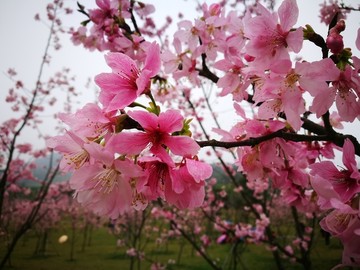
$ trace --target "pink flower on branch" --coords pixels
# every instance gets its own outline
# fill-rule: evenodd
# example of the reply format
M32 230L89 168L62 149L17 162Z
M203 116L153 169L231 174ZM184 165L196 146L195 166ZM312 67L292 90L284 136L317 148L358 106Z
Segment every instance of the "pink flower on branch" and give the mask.
M249 43L245 47L247 54L248 54L254 57L256 62L261 64L261 66L268 64L276 60L289 58L289 50L298 53L302 47L303 35L302 28L297 28L294 32L292 29L298 18L298 14L299 12L296 0L286 0L282 2L277 13L270 13L266 8L259 4L258 7L258 11L261 15L248 19L244 21L244 35L249 39Z
M107 63L112 69L112 73L101 73L95 77L95 81L101 89L99 98L101 103L104 105L104 110L108 112L124 108L136 100L137 97L150 91L150 79L157 74L160 68L160 50L158 45L154 42L147 48L147 56L143 68L139 69L137 63L127 55L120 53L108 53L105 57Z
M51 148L58 151L64 155L60 162L60 169L64 171L70 171L76 169L78 169L90 161L90 156L86 149L85 150L85 145L90 143L90 142L78 136L69 130L65 135L55 136L50 138L46 141L47 147Z
M67 114L63 113L59 114L59 118L71 128L73 132L80 136L90 138L95 138L109 134L113 131L116 121L116 117L109 113L104 113L99 106L95 104L90 103L85 105L82 109L78 110L75 114Z
M98 144L93 144L86 147L88 152L97 162L88 165L76 170L70 180L71 188L75 189L78 202L91 209L96 213L100 215L107 216L113 219L117 218L121 214L133 208L143 210L147 205L147 201L143 195L137 192L137 187L140 186L144 178L143 170L131 160L127 159L114 159L114 154L108 147L104 147Z
M317 181L323 181L323 179L329 181L332 185L333 189L337 194L342 202L345 203L352 199L356 194L360 192L360 173L357 168L357 164L355 158L355 152L354 147L352 143L349 139L346 139L343 148L343 157L342 159L346 169L338 170L335 166L331 161L324 161L310 165L311 173L314 177L312 182L316 187L320 189L319 192L321 194L329 194L330 190L328 191L322 190L322 187L326 188L325 184L321 186L315 184Z
M163 162L159 159L154 157L145 157L141 159L140 164L145 168L146 178L145 184L141 187L139 191L146 195L149 200L156 200L157 198L161 198L181 209L198 207L202 205L204 200L205 194L204 181L212 175L212 167L205 163L192 159L187 158L179 164L170 164Z
M128 112L129 116L136 121L143 127L144 131L132 132L122 132L113 136L112 140L109 143L115 151L121 154L138 155L150 144L150 152L171 165L172 161L165 147L169 148L173 154L181 156L192 156L197 154L200 148L198 144L194 140L187 136L176 135L172 135L172 133L180 131L183 127L183 118L178 110L169 110L158 115L145 111L132 111Z

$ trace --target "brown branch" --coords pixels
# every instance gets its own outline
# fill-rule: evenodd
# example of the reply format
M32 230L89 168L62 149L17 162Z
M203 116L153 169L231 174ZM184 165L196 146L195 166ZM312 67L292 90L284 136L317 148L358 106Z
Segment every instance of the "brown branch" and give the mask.
M338 133L334 132L333 134L321 135L306 135L287 132L283 130L280 130L263 136L253 137L246 140L238 141L226 142L214 140L214 139L206 141L197 141L200 147L206 147L206 146L228 148L247 146L255 146L263 142L276 138L282 138L287 141L300 142L325 141L331 142L338 146L342 147L346 138L350 139L354 145L356 155L360 156L360 144L354 136L350 135L345 135Z
M0 218L2 212L4 195L10 169L11 162L13 161L13 157L17 140L21 132L28 122L33 116L33 112L35 107L35 102L39 91L41 86L40 82L42 77L44 65L45 65L48 52L51 44L51 40L54 33L55 19L53 19L50 28L50 32L47 41L42 61L40 67L36 83L34 92L28 108L20 126L16 131L12 140L10 144L9 151L9 156L4 170L0 182ZM54 11L54 16L56 16L58 5L56 5Z
M216 265L201 248L201 247L198 246L194 240L189 237L184 230L180 228L174 220L170 220L171 226L173 227L181 233L181 234L193 247L205 260L213 269L220 270L221 268Z
M212 81L212 82L217 83L219 79L219 77L212 72L210 70L206 64L206 54L203 53L201 56L202 60L202 69L196 69L199 71L199 75L203 77L207 78Z
M135 2L134 0L131 0L130 5L129 11L131 15L131 20L134 26L136 34L137 33L140 37L141 35L141 33L137 24L137 22L135 18L133 13L133 9Z

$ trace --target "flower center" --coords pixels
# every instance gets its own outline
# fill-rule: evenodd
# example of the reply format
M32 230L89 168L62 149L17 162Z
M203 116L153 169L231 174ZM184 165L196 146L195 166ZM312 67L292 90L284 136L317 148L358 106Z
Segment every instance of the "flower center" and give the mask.
M74 165L75 167L75 169L79 169L83 164L89 160L89 155L87 151L83 150L82 151L70 154L65 154L64 157L67 161L67 164L70 165Z
M120 173L112 168L109 168L102 171L95 176L94 180L98 182L95 184L94 188L98 188L98 191L103 193L105 194L109 194L114 188L117 184L118 182L117 178L120 174Z

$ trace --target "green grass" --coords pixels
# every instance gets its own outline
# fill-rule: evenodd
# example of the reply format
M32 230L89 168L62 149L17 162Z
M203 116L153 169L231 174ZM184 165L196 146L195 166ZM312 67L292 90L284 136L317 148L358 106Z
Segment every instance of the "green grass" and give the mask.
M19 242L11 258L12 268L8 267L4 269L21 270L19 269L56 270L72 270L83 269L87 270L106 269L129 269L130 265L130 259L125 253L125 248L120 248L116 247L116 241L115 237L109 234L105 228L94 229L92 236L92 242L90 246L86 246L85 251L81 251L82 243L82 234L78 233L75 241L74 260L70 260L71 240L63 244L59 244L57 240L64 232L54 230L50 232L46 252L42 255L33 256L36 245L38 239L34 233L30 232ZM262 245L255 245L247 244L241 255L238 269L276 269L272 254ZM313 249L312 257L314 269L330 269L341 260L341 246L337 240L331 239L331 246L325 246L322 238L318 238ZM146 247L147 256L152 260L165 263L170 259L178 260L180 241L175 239L169 241L167 245L157 246L150 242ZM210 269L210 267L193 249L190 244L186 243L179 264L172 265L168 268L174 270L193 269L195 270ZM224 265L226 259L231 247L228 245L212 245L208 251L212 258L216 260L219 265ZM286 263L286 269L302 269L302 267L296 264ZM150 269L150 263L142 261L139 269ZM137 263L134 269L137 269ZM1 254L4 250L0 250Z

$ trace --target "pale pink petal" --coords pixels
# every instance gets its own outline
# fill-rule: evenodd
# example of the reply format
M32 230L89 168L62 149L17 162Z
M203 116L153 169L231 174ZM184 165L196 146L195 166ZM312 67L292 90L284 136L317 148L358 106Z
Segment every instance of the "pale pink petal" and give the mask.
M118 160L114 160L114 167L124 176L128 178L134 177L135 178L143 177L145 175L144 174L141 168L136 164L134 164L134 161L129 159L120 160L116 159Z
M334 81L338 79L341 71L337 68L332 59L327 58L319 61L315 61L310 63L308 62L296 62L295 68L295 72L301 75L299 79L300 85L307 83L312 82L316 85L320 81L326 82L327 81ZM308 89L305 86L304 89Z
M292 66L292 62L288 59L281 59L277 61L272 62L270 67L271 71L276 73L279 74L287 74L289 70L290 70Z
M74 153L82 150L83 140L81 144L79 144L72 139L68 134L65 135L55 136L50 138L46 140L46 143L47 147L52 148L60 152L65 153Z
M108 65L112 68L113 72L125 77L130 78L136 76L139 72L135 61L133 60L128 56L122 53L119 53L116 52L112 53L108 53L105 57L105 59Z
M95 143L92 143L84 145L84 149L91 155L91 157L95 158L95 159L100 161L107 165L111 165L113 162L114 158L114 154L106 149L102 145Z
M241 105L237 103L235 102L234 101L233 106L236 112L236 114L243 118L245 121L246 117L245 110L240 106Z
M343 155L342 159L343 163L349 171L357 170L357 164L355 158L355 151L353 143L348 139L345 139L345 141L343 147Z
M335 166L331 161L323 161L319 163L315 163L309 166L311 170L311 174L314 175L318 175L323 178L328 180L333 179L337 177L337 175L341 175L337 168Z
M183 118L179 111L175 110L167 110L166 112L160 113L158 121L159 121L159 127L161 131L169 133L172 133L176 131L180 131L182 129L183 125Z
M153 77L154 76L159 72L161 63L160 54L160 49L158 44L155 43L157 42L152 42L154 43L151 43L147 50L147 56L145 62L145 64L143 70L143 71L146 70L152 71L149 73L149 77Z
M289 31L295 24L297 22L299 11L296 1L297 0L286 0L284 1L283 1L278 10L278 14L283 31Z
M114 95L118 93L119 91L128 90L136 90L136 85L129 80L122 77L116 74L112 73L101 73L95 77L95 81L97 85L101 88L101 90L105 91Z
M320 117L328 111L328 110L334 102L336 93L336 90L333 88L326 88L320 89L320 86L319 89L314 99L312 104L309 109L316 114L317 117Z
M189 155L196 155L200 149L200 147L192 138L185 136L170 136L165 138L163 143L170 148L171 151L176 155L184 156Z
M358 117L360 114L360 105L355 94L354 93L349 91L350 92L343 93L340 95L339 93L336 97L336 104L340 117L345 121L353 122L357 116Z
M96 104L92 103L88 103L80 110L76 113L76 116L80 115L83 117L85 117L94 121L94 120L98 122L104 123L108 123L109 121L109 119L105 116L100 107Z
M303 30L301 27L293 31L289 32L288 37L287 35L286 41L288 46L293 52L297 53L301 50L303 42Z
M360 27L357 32L356 45L357 49L360 50Z
M201 180L205 180L211 177L213 170L211 166L209 164L194 160L190 159L186 159L186 166L191 176L194 178L195 182L199 183L200 181Z
M150 76L151 71L147 70L143 70L140 75L136 80L137 90L136 89L136 94L139 96L145 92L150 86L150 82L151 74Z
M332 207L330 200L331 198L335 198L340 199L339 195L335 191L331 183L327 180L320 177L315 177L310 179L311 183L311 185L316 192L318 196L318 199L317 204L319 205L320 209L324 210L331 209Z
M108 103L102 103L104 106L104 110L107 112L123 109L129 105L136 100L137 96L135 91L129 90L120 90L122 91L118 91L118 93L109 100ZM104 92L101 92L99 98L101 102L103 100L103 96L102 93Z
M270 101L266 101L261 104L258 111L258 115L260 119L268 119L274 117L276 117L278 112L280 111L279 108L279 101L277 100L268 100Z
M140 132L122 132L118 134L117 134L112 137L108 143L108 147L112 148L115 151L120 154L125 154L134 155L139 154L146 148L149 143L148 135L146 133Z
M91 179L98 173L100 168L97 166L84 166L74 172L71 177L69 181L70 185L71 188L76 190L79 191L87 190L92 188L95 184L95 182L91 183Z

